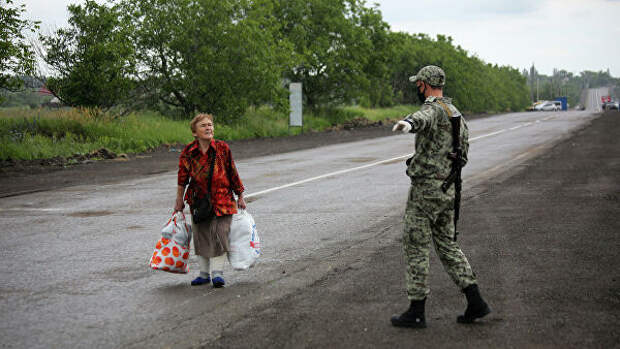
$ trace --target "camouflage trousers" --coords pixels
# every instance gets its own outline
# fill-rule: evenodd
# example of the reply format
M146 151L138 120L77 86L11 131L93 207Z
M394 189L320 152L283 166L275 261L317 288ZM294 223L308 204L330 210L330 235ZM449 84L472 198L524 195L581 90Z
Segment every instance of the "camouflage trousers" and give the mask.
M454 226L453 222L454 210L454 189L453 185L445 194L440 187L443 181L435 180L415 181L410 188L404 219L403 247L406 265L406 286L409 300L420 300L425 298L429 293L428 281L430 244L432 239L436 251L446 271L458 287L462 289L476 282L475 276L465 256L458 245L453 239L454 235Z

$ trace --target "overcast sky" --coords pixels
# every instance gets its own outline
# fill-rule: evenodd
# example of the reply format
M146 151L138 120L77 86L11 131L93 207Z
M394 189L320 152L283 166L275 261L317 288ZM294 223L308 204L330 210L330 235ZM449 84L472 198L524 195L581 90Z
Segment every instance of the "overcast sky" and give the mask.
M449 0L445 1L417 0L367 0L368 7L376 3L393 31L402 31L412 33L425 33L434 37L438 34L450 35L456 44L489 63L512 66L520 70L530 67L533 62L540 73L550 75L554 67L576 73L586 70L596 71L609 69L613 76L620 77L620 12L620 0ZM67 4L79 2L74 0L15 0L26 5L26 17L42 21L42 29L65 26L68 19Z

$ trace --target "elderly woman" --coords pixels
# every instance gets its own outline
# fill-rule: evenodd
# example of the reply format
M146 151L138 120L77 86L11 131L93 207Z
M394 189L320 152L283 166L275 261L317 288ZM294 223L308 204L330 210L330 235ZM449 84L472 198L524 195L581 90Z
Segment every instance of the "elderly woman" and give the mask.
M243 196L244 187L236 169L229 146L224 141L214 140L214 126L212 114L197 114L190 123L191 130L195 140L186 146L180 155L178 175L178 184L176 200L174 211L184 211L184 199L193 208L197 201L209 195L213 208L213 214L204 221L192 224L195 251L200 265L200 275L190 283L194 286L212 283L214 288L224 287L223 268L226 259L226 254L229 250L229 234L233 214L237 213L237 207L244 210L246 206ZM210 170L212 161L214 161L212 174L209 178ZM239 198L236 204L232 192ZM209 194L209 179L211 183Z

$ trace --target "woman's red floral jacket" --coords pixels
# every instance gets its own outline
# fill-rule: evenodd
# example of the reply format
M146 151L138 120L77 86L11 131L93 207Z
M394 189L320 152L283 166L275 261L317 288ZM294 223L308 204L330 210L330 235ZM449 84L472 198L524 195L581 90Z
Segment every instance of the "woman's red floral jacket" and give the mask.
M211 201L214 207L214 211L217 216L228 215L237 213L237 207L232 193L239 195L244 191L244 187L236 169L229 146L224 141L216 140L211 141L209 151L205 154L201 152L199 142L196 140L186 146L180 155L178 177L178 185L184 187L189 184L184 199L192 206L192 197L194 192L198 192L198 197L203 197L207 191L207 180L211 158L214 148L216 157L212 178L211 191Z

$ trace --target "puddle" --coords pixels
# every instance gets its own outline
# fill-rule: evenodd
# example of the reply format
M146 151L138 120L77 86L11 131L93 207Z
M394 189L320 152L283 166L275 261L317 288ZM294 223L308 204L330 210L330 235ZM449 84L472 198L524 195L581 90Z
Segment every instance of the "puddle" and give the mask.
M376 161L377 159L378 158L368 157L359 157L355 158L351 158L347 159L347 161L357 163L362 163Z
M263 174L262 177L275 177L283 175L283 173L281 172L271 172L269 173Z
M89 217L95 217L106 216L114 214L114 212L108 211L79 211L81 212L76 212L68 214L68 216L75 217L80 217L84 218Z
M132 267L121 267L111 268L104 271L97 273L104 278L111 281L120 282L128 282L147 277L150 275L151 271L150 269L142 267Z
M252 197L248 197L244 198L244 199L247 205L248 202L249 203L253 202L259 199L261 197L257 196L250 196Z

